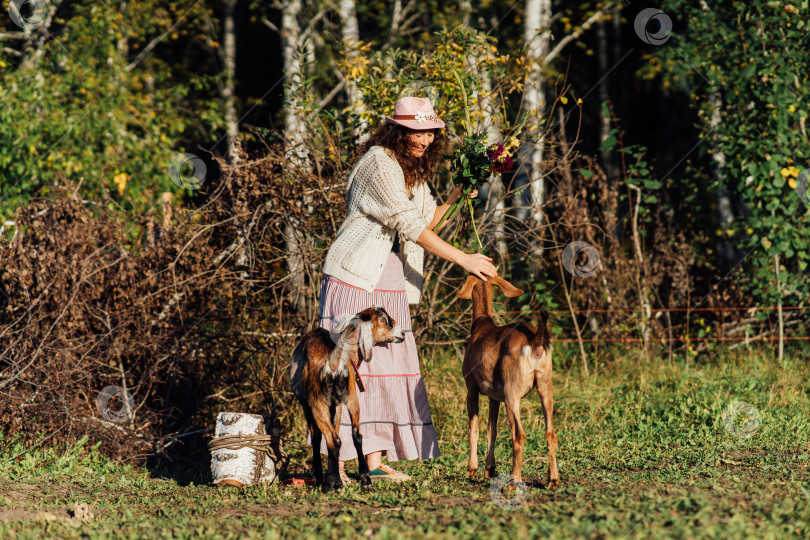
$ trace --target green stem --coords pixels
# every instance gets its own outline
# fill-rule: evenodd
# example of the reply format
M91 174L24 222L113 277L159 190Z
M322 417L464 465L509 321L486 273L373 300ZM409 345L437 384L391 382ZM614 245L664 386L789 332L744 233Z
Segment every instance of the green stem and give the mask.
M467 101L467 97L463 82L458 74L454 68L451 68L460 87L462 95L464 106L466 121L465 129L466 133L466 136L469 136L471 132L471 123L470 119L468 106Z
M449 219L453 217L453 216L460 206L462 200L461 198L454 202L442 218L438 224L434 227L433 231L437 232L444 222Z
M470 214L471 221L474 233L477 241L479 245L479 252L483 253L484 249L481 241L478 234L474 219L474 214L472 202L470 198L465 197L467 201Z

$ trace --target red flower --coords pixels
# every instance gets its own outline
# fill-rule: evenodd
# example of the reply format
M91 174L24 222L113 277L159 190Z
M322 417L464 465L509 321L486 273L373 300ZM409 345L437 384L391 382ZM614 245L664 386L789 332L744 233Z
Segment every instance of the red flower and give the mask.
M498 161L493 161L492 168L494 172L501 173L511 171L514 165L514 164L511 156L507 155L502 160Z
M498 160L498 159L505 151L503 143L498 143L492 145L488 148L486 153L489 160L494 162Z

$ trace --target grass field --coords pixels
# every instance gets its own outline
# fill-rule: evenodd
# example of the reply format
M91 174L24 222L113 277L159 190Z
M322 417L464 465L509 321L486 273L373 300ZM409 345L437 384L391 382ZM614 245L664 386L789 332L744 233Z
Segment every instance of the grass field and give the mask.
M608 537L761 538L810 537L810 363L805 352L787 360L783 367L761 353L717 352L696 362L637 361L634 357L616 359L589 378L555 367L555 425L559 441L560 488L545 489L546 451L539 400L535 394L523 401L522 412L528 438L524 476L528 489L522 505L494 504L488 480L467 481L464 393L457 359L427 359L423 368L443 457L429 461L396 464L416 479L400 485L375 485L371 493L352 486L337 494L323 495L320 490L273 486L219 489L211 486L206 464L151 470L114 465L84 443L65 449L36 448L11 461L26 448L0 437L0 537L177 538L376 537L503 537L604 538ZM502 409L497 457L499 473L507 473L512 452ZM291 473L306 472L306 447L291 448ZM69 515L76 502L89 504L95 517L84 522ZM723 412L735 400L755 407L724 421ZM482 417L486 419L486 402L482 399ZM483 461L484 438L478 450ZM304 440L301 426L294 435Z

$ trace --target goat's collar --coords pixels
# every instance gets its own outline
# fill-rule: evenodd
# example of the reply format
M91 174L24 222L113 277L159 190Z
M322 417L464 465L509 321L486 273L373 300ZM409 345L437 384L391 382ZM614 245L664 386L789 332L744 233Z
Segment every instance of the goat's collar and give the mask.
M473 333L477 325L482 321L487 318L488 318L492 319L490 315L485 314L477 317L473 322L471 328L471 334Z
M360 392L365 392L365 387L359 372L359 367L360 359L356 364L353 357L349 354L349 359L353 368L354 368L356 377L356 381L358 388Z

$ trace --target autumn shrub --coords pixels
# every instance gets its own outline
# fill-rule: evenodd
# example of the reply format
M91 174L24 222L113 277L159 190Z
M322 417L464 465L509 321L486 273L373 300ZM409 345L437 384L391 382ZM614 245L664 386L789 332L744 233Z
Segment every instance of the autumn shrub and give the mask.
M284 417L289 411L286 365L295 337L311 321L295 311L286 283L284 231L290 217L300 217L300 232L314 239L330 236L341 210L340 200L313 175L293 183L283 179L280 154L270 147L261 158L235 168L213 160L204 190L185 206L164 205L162 218L152 213L140 217L81 199L71 183L17 211L13 226L6 229L0 259L0 318L0 429L7 433L25 432L33 439L43 433L50 441L73 440L85 434L104 443L102 448L117 459L138 462L151 455L168 455L181 444L199 443L203 434L211 430L216 411L231 408ZM132 396L132 411L127 411L116 397L107 405L119 415L105 415L95 402L108 385L122 388ZM322 257L323 242L304 258L315 266ZM313 201L308 208L300 204L306 197Z

